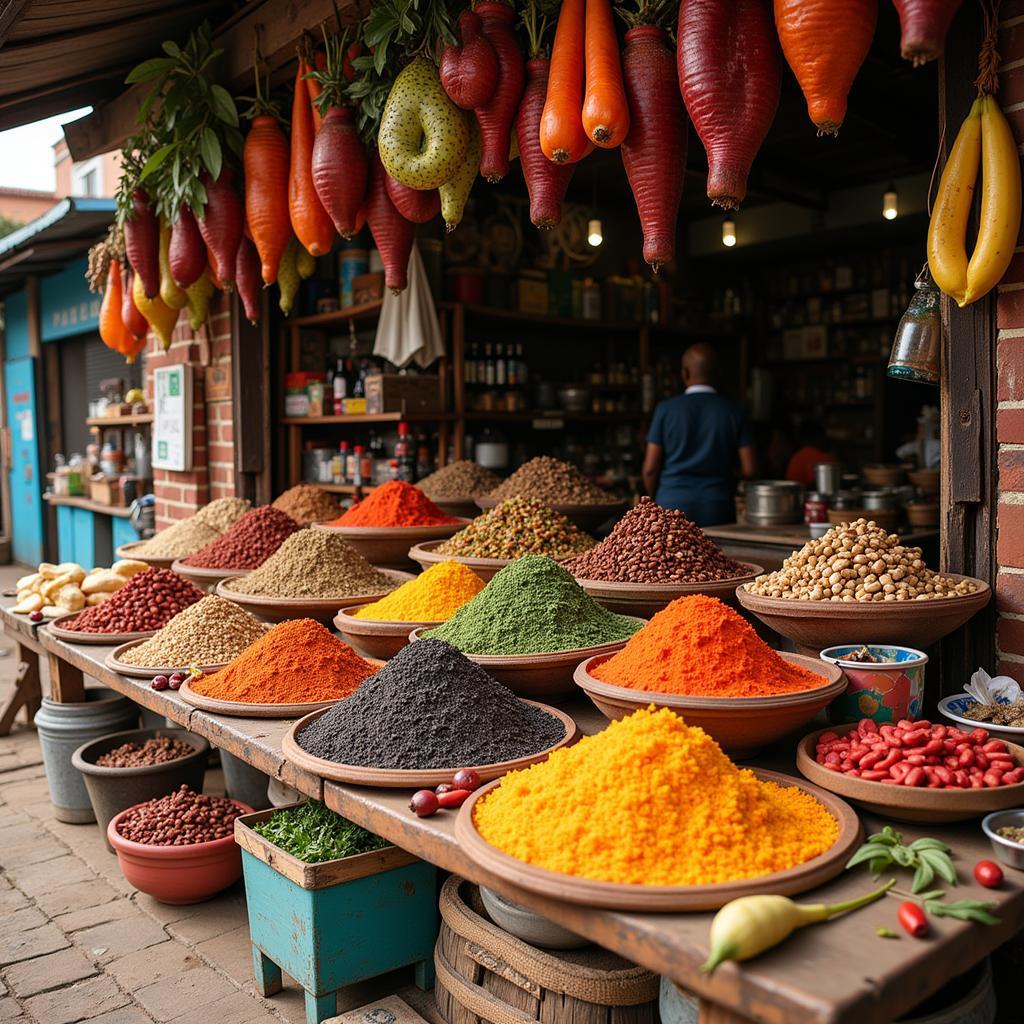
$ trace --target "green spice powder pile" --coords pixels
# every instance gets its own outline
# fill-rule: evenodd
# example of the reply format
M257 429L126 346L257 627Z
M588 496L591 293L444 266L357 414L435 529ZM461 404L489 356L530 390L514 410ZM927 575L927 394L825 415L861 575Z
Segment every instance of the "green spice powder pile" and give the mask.
M612 613L595 602L558 563L540 555L527 555L502 568L476 597L462 606L448 622L423 634L427 637L445 640L466 654L493 655L541 654L585 648L628 639L644 625L642 620Z

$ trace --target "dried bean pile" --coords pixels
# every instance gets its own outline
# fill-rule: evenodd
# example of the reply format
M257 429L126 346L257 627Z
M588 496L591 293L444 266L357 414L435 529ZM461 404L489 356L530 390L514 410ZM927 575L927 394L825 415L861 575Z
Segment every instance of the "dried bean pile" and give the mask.
M494 490L501 483L500 478L489 470L470 460L459 460L443 467L419 481L417 485L427 496L434 500L474 498Z
M143 767L171 762L195 753L195 747L179 739L165 736L149 738L140 745L134 742L128 742L100 756L95 762L97 766L119 768Z
M147 845L168 846L192 845L232 836L234 819L243 813L233 802L226 798L199 794L183 784L175 793L161 798L153 799L127 812L116 826L118 834L127 840Z
M592 482L573 465L548 456L540 456L532 459L519 468L505 481L492 490L488 496L497 500L518 496L534 497L548 505L598 505L615 503L618 499Z
M271 505L288 515L302 526L334 519L341 513L341 507L332 495L314 484L300 483L282 493Z
M236 498L221 498L213 501L189 518L177 521L148 540L142 542L132 550L133 557L174 559L186 557L208 544L230 528L232 524L252 507L248 501Z
M181 611L201 600L205 595L200 589L168 569L151 568L137 574L103 603L87 609L73 618L59 624L61 628L78 632L120 634L159 630Z
M588 551L565 564L566 569L579 579L643 584L694 583L724 580L744 574L743 566L725 555L703 532L680 511L662 508L649 497L643 497L638 504L619 520L608 537Z
M264 506L247 512L224 534L184 560L185 564L198 567L220 569L255 569L277 550L284 540L300 528L298 523L287 514L272 506Z

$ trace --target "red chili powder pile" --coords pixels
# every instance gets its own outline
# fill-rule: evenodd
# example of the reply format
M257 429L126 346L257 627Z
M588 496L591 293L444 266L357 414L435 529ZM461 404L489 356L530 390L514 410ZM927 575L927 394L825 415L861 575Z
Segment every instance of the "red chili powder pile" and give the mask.
M256 569L278 549L285 539L300 528L298 523L285 513L273 506L269 505L250 510L238 519L229 530L184 560L184 564L198 567L220 569Z
M328 525L335 526L368 527L400 527L446 525L459 522L458 518L447 515L417 487L402 481L388 481Z
M759 638L750 624L738 613L715 598L697 595L678 598L654 616L619 652L591 671L594 677L608 683L641 691L708 697L759 697L803 691L825 685L825 678L788 662Z

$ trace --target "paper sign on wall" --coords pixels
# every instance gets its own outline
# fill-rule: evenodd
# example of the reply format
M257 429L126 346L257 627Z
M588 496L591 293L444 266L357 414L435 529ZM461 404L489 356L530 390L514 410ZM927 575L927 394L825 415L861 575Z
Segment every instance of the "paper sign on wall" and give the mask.
M189 471L192 465L193 401L192 367L186 364L179 364L154 369L154 407L152 467L174 471Z

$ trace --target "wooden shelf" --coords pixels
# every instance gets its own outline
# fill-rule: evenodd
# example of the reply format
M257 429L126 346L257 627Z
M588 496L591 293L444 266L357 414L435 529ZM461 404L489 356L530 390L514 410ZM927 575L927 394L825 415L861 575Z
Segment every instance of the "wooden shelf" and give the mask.
M371 484L363 485L358 488L352 484L317 483L314 485L327 492L348 495L354 495L358 492L365 494L375 489L379 485Z
M378 300L370 303L361 304L330 312L298 317L291 321L292 326L305 327L329 327L346 324L349 320L372 319L378 316L382 306L382 302Z
M637 333L649 325L641 322L615 322L599 319L595 320L569 317L558 317L545 314L523 312L515 310L476 305L464 305L463 308L467 316L484 319L503 320L516 323L537 324L568 329L579 329L595 331L612 331ZM456 310L461 304L446 301L439 304L440 309Z
M535 420L550 421L559 420L569 422L594 423L632 422L644 419L645 413L576 413L557 411L532 411L511 413L497 411L491 412L471 411L465 413L464 417L467 421L530 422Z
M86 418L86 426L104 428L104 427L121 428L139 426L151 424L154 418L152 412L134 415L122 416L109 416Z
M295 427L325 425L366 424L382 423L413 422L423 423L432 422L450 422L455 417L450 413L412 413L389 412L376 414L352 414L336 416L304 417L285 417L280 422L287 426Z
M46 493L43 498L50 504L56 506L68 506L86 510L98 514L102 514L120 518L128 518L131 513L129 507L113 506L93 501L87 498L79 496L57 495L50 493Z

